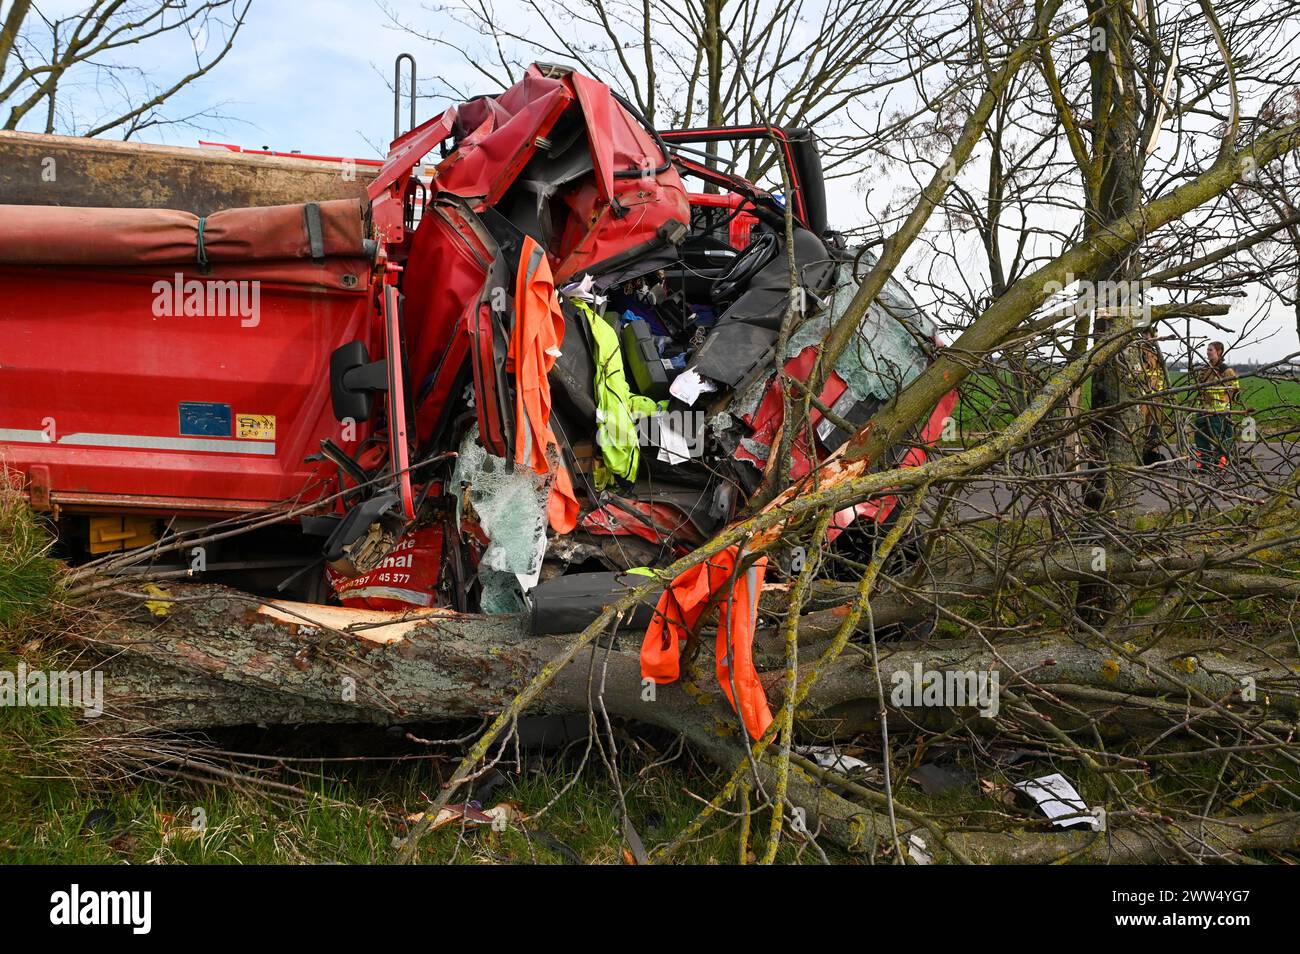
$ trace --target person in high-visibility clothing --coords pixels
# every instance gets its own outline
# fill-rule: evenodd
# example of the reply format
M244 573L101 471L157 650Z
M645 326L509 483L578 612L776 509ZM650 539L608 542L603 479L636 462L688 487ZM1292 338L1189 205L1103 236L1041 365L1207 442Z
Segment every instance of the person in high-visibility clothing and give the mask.
M1234 405L1240 401L1240 387L1235 370L1224 362L1225 347L1222 342L1214 341L1207 346L1207 364L1195 373L1202 412L1195 417L1196 468L1202 468L1208 460L1222 469L1227 467L1234 436L1230 414Z
M1168 389L1165 364L1158 341L1156 326L1152 325L1145 330L1138 347L1137 391L1146 401L1141 405L1142 423L1141 443L1142 447L1141 460L1143 464L1152 464L1161 460L1160 447L1164 443L1165 429L1165 416L1162 408L1158 406L1159 396Z

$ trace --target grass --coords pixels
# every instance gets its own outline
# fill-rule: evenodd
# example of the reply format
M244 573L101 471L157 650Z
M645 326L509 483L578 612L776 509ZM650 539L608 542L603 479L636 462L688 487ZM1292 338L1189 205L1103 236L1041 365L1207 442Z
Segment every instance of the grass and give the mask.
M453 767L458 751L439 750L443 757L375 730L301 729L215 739L231 748L255 748L271 756L315 754L341 757L343 762L271 761L273 780L300 788L296 798L247 784L208 784L105 772L104 762L88 759L95 726L78 725L67 710L0 707L0 864L208 864L387 863L394 859L394 840L405 834L407 814L420 810ZM479 796L485 809L507 802L525 817L503 831L447 825L424 838L419 861L426 863L484 864L617 864L625 862L619 789L631 823L649 849L676 836L724 781L724 774L684 754L664 763L673 740L620 735L616 785L594 752L578 775L578 752L526 755L522 771L506 771L498 788ZM11 668L20 657L33 667L60 668L61 652L32 634L48 630L58 592L57 565L47 557L48 537L30 512L0 496L0 593L18 595L0 626L0 668ZM1072 761L1035 761L1003 771L972 764L949 744L948 753L994 788L930 797L900 778L899 802L935 814L948 824L989 822L993 813L1037 820L1034 810L1006 804L1007 784L1016 779L1064 770L1091 805L1109 800L1101 779ZM677 861L702 864L735 863L741 850L737 823L723 811L680 851ZM1147 781L1132 778L1124 784L1154 785L1150 795L1175 802L1200 799L1207 765L1176 761ZM1253 811L1288 807L1284 787L1263 788L1254 773L1222 781L1225 796ZM929 742L916 749L900 737L895 752L898 766L937 757ZM756 814L748 849L761 852L770 815ZM815 863L821 859L786 842L777 861ZM978 619L989 607L961 605L962 613ZM828 848L832 862L850 859ZM864 750L863 757L876 762L880 755Z
M292 804L228 786L152 781L96 783L74 777L40 752L57 750L69 727L49 712L10 710L0 717L0 862L35 864L204 864L389 863L394 857L394 839L405 832L405 817L438 788L437 762L425 760L384 767L382 763L353 763L297 778L307 797ZM503 831L450 824L435 830L422 841L421 862L465 864L616 864L625 862L616 790L595 754L574 784L575 758L552 753L531 758L527 771L512 774L484 800L484 809L507 802L529 817ZM623 758L619 773L631 821L647 848L668 840L692 819L702 804L686 793L712 794L724 779L681 763L648 771L645 757ZM725 817L684 848L677 860L690 863L734 863L739 851L738 830ZM787 844L777 858L786 862L801 860ZM766 832L766 814L755 822L755 830ZM754 836L750 849L761 848L761 836ZM802 861L818 860L809 852Z
M0 705L0 864L168 864L386 863L394 858L394 839L405 833L407 815L425 805L460 754L454 750L434 759L425 748L391 739L381 730L290 730L223 741L232 747L297 756L304 751L343 759L324 762L286 760L272 776L301 790L298 798L246 784L210 784L121 773L94 756L95 725L77 725L69 710ZM578 757L554 752L527 758L525 772L503 772L503 783L483 799L485 809L506 801L526 817L503 831L447 825L431 833L422 843L422 861L430 863L620 863L624 862L618 792L603 762L594 751L580 774ZM50 535L7 479L0 487L0 668L12 670L20 659L31 668L77 668L46 634L58 626L59 563L49 558ZM617 767L631 822L648 848L670 839L697 814L702 803L689 793L711 796L723 778L684 755L672 763L648 767L663 755L641 739L623 741ZM699 863L735 862L739 851L738 829L724 814L681 852L680 860ZM779 859L796 861L795 849L786 845Z
M232 748L293 757L305 752L337 758L333 762L288 759L271 773L274 780L300 789L296 797L254 785L179 781L123 771L101 757L94 724L77 724L70 710L0 705L0 863L78 864L165 863L201 864L386 863L394 859L394 838L404 835L407 816L427 803L460 754L395 741L381 730L331 729L286 730L220 739ZM606 766L594 750L579 773L580 758L555 751L526 758L524 771L503 772L503 782L483 800L485 808L509 802L526 818L503 831L447 825L425 837L420 860L430 863L623 863L624 849L618 792ZM79 665L47 635L59 629L59 564L49 557L50 535L7 476L0 486L0 669L12 670L21 659L29 668L74 669ZM650 766L663 757L645 738L621 740L617 770L630 821L647 848L669 840L695 816L703 803L693 795L712 796L724 777L683 754L669 763ZM737 826L723 813L679 854L682 862L734 863L740 850ZM783 845L778 860L799 861L794 847ZM755 828L766 830L766 814ZM757 833L750 847L762 847Z
M1242 378L1242 401L1246 407L1253 408L1261 427L1271 432L1277 428L1294 428L1300 424L1300 382L1288 380L1274 380L1253 376Z
M54 596L57 584L58 564L48 556L52 538L28 507L24 497L19 493L18 476L0 466L0 627L17 626L46 610Z
M1009 425L1016 415L1004 399L1014 377L1008 372L1000 371L995 375L984 372L972 374L962 385L957 417L961 434L970 437L999 431ZM1262 437L1276 436L1300 428L1300 381L1274 380L1252 375L1241 377L1241 403L1256 419ZM1083 382L1081 406L1084 410L1091 408L1091 380ZM1168 403L1192 401L1192 392L1180 392L1169 398ZM1186 375L1175 374L1170 377L1170 388L1185 387Z

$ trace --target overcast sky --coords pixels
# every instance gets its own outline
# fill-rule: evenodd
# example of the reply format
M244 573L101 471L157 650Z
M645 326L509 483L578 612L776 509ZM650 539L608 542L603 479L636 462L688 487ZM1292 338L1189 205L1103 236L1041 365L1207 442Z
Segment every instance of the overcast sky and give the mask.
M369 0L254 0L247 22L230 54L214 71L177 96L168 112L179 116L224 102L223 111L241 122L218 123L225 133L211 137L251 147L268 146L275 150L381 158L392 134L392 99L390 89L393 59L402 51L424 56L421 72L431 71L434 55L420 41L392 27L382 10ZM144 138L190 146L206 135L189 130L162 129ZM416 1L394 0L392 6L412 16L434 20ZM428 102L420 107L421 119L437 108ZM445 31L451 38L461 27L447 22ZM174 48L178 58L185 55L183 40Z

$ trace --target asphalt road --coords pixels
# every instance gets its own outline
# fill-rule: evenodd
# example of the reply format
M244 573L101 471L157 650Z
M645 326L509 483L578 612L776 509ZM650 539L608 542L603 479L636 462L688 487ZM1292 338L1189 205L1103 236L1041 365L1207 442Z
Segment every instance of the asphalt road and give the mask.
M1181 506L1219 509L1266 497L1300 465L1300 444L1260 441L1250 445L1239 444L1239 460L1227 470L1196 470L1189 459L1175 459L1143 468L1136 480L1140 490L1137 507L1146 512L1161 512ZM1043 508L1044 495L1065 496L1070 500L1078 500L1087 477L1086 472L1026 477L1009 474L1005 476L989 475L966 484L964 491L958 492L957 511L965 519L1026 514ZM1166 453L1172 455L1179 452L1166 446Z

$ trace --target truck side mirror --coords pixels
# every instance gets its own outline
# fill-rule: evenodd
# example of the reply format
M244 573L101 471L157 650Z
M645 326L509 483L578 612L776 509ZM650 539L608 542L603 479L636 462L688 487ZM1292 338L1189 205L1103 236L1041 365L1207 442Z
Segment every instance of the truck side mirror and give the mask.
M387 360L371 362L368 350L362 341L354 341L338 347L330 356L330 377L332 410L336 419L340 421L351 419L358 422L370 420L374 411L373 393L388 390Z

